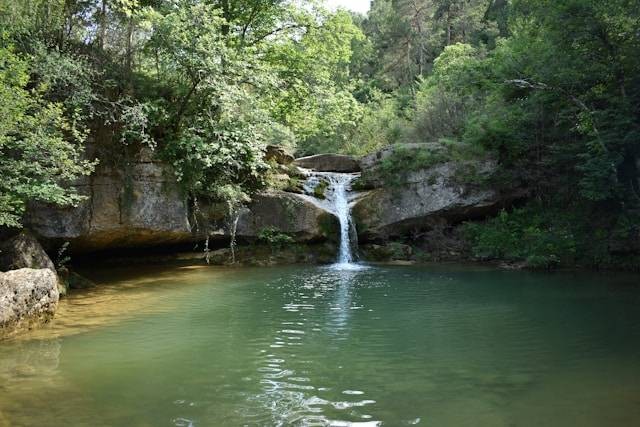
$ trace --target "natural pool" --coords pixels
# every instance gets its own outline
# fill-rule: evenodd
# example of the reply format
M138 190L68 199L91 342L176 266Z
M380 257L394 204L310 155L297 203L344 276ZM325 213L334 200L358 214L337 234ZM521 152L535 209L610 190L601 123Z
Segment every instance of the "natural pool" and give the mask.
M628 426L640 424L640 288L637 277L563 273L545 274L500 271L479 267L427 266L423 267L376 267L360 271L336 271L326 267L292 267L236 269L170 267L133 271L90 272L103 286L65 299L53 325L22 338L0 344L0 426L273 426L277 425L394 426Z

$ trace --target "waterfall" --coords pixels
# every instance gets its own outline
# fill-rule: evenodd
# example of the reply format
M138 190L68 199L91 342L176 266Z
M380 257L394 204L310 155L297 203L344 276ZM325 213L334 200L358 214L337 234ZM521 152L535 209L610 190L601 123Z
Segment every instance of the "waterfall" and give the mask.
M339 220L340 228L340 244L337 262L335 266L342 269L351 269L360 267L354 261L353 247L357 247L357 236L351 215L350 193L352 181L360 174L339 173L329 172L308 172L308 178L304 186L305 192L309 195L318 196L316 189L320 186L326 188L323 195L325 200L314 197L316 203L335 214Z

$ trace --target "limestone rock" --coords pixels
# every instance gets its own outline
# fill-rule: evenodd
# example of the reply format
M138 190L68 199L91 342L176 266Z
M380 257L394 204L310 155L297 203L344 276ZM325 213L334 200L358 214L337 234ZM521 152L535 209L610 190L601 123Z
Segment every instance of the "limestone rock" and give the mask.
M274 228L279 231L290 235L298 242L319 241L334 238L338 235L339 226L337 218L331 213L310 201L309 197L302 195L277 191L264 193L254 196L253 200L246 210L240 216L237 228L237 237L254 238L259 236L260 232L266 228Z
M320 155L315 155L296 159L293 164L300 167L320 172L338 172L349 173L358 172L361 170L359 161L351 156L335 154L318 154Z
M363 255L366 260L372 261L385 262L390 261L411 260L413 253L413 248L408 245L396 242L393 242L382 245L376 244L369 244L363 245L359 248L361 255Z
M55 266L38 241L29 231L23 231L18 234L1 243L0 244L0 271L6 271L24 268L41 269L49 269L55 272Z
M265 160L268 161L273 160L278 164L285 165L289 165L294 161L294 157L289 153L287 151L284 147L275 145L267 145L265 152Z
M101 165L93 175L73 184L79 193L88 197L77 207L63 208L40 204L32 204L24 221L39 239L54 250L68 240L71 257L93 251L177 245L204 241L207 237L220 241L227 240L229 236L224 206L202 200L196 213L198 220L190 221L193 217L184 194L180 189L170 167L154 160L152 153L145 152L138 156L135 162L126 168ZM310 201L303 195L280 191L273 191L255 196L247 211L242 214L238 224L237 237L255 239L264 228L272 227L290 235L298 242L321 241L338 236L337 219L330 213ZM283 172L279 174L284 188L302 192L300 188L292 188L292 182L300 182L303 177L296 166L279 164ZM273 155L286 155L274 149ZM287 158L278 159L286 163Z
M523 194L516 191L509 194L503 194L488 186L477 183L493 173L497 164L489 159L470 162L445 162L423 169L407 173L403 183L395 186L382 186L371 191L356 202L353 211L360 239L366 241L385 239L431 229L445 222L455 224L463 221L481 218L495 213ZM476 178L472 180L461 179L460 175L468 172L474 170Z
M150 161L140 161L133 164L127 172L108 167L100 167L94 175L75 185L80 194L86 195L88 199L77 207L61 208L42 204L32 205L25 221L40 238L58 244L63 241L70 241L74 253L105 249L167 245L185 242L193 239L189 222L186 198L179 189L171 171L163 164Z
M14 270L4 273L0 273L0 338L8 336L20 330L29 329L49 321L54 315L59 300L58 281L55 273L49 269L24 269Z

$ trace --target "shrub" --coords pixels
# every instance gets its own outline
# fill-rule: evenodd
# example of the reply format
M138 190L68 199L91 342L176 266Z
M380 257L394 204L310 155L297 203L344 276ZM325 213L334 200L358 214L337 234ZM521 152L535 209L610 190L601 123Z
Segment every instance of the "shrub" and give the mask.
M588 205L577 205L571 208L559 205L543 205L537 202L532 202L522 208L515 209L509 212L504 210L496 217L480 223L468 223L464 225L464 233L471 246L473 255L481 259L495 259L524 262L531 268L550 268L563 265L582 265L594 268L610 267L637 268L637 254L633 253L632 242L638 231L633 224L634 219L623 213L615 213L603 207L604 210L590 209ZM624 249L623 254L616 254L615 244Z
M281 249L284 245L293 243L294 239L289 235L280 231L280 230L275 227L265 227L260 231L258 235L258 239L263 242L270 246L273 250L277 249Z

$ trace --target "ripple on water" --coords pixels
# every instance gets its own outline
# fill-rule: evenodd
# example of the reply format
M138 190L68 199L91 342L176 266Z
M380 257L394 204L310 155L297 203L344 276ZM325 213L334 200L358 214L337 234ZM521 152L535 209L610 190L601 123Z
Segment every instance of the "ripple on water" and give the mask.
M524 427L578 425L585 427L631 425L640 418L640 320L637 287L618 288L613 292L597 278L517 274L475 269L434 270L420 267L374 268L353 272L309 267L235 270L233 275L219 274L214 270L188 270L136 280L130 278L87 293L62 301L61 315L49 331L41 331L38 340L19 340L0 347L0 412L10 425L50 425L53 420L70 420L67 425L314 425L331 426L420 425L497 427L515 425Z

